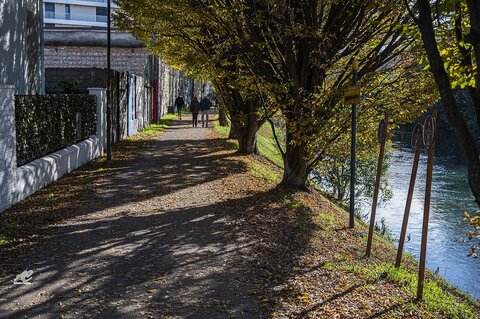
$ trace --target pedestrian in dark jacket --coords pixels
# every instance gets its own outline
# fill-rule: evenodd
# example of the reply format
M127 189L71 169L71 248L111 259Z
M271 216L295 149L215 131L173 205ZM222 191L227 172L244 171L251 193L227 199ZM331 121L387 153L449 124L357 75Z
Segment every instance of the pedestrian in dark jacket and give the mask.
M202 116L201 117L202 123L202 127L208 127L209 117L210 107L212 106L212 102L206 97L204 97L201 102L201 112ZM206 116L206 120L205 122L205 118Z
M192 112L193 122L193 127L197 127L198 117L198 115L201 110L201 105L196 95L190 105L190 111Z
M178 96L175 101L175 105L177 109L178 117L181 121L182 119L182 113L185 103L184 99L180 96L182 95L178 95Z

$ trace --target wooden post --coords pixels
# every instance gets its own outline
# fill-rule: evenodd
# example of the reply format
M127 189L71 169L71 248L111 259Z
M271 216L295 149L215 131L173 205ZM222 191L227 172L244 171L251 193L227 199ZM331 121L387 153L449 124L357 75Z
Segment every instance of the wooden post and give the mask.
M425 272L427 241L430 206L431 195L432 175L434 161L435 147L435 129L437 113L436 109L432 111L432 116L427 117L424 126L424 143L428 150L427 172L425 193L424 210L421 245L420 258L417 293L417 300L421 300L423 297L423 293Z
M404 244L406 233L413 195L416 179L419 160L423 144L423 127L421 124L417 124L414 129L412 136L411 142L412 148L415 153L412 170L409 187L407 199L402 226L396 259L395 267L398 268L401 263Z
M387 131L387 120L385 119L380 122L378 133L378 141L380 145L380 152L377 166L377 170L372 208L370 220L370 224L367 244L366 257L370 257L373 238L376 210L381 177L385 147Z

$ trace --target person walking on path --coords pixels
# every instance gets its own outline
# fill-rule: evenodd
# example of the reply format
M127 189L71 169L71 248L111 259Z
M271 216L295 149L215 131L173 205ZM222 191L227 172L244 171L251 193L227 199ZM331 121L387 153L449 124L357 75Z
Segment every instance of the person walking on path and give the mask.
M201 105L196 95L190 105L190 110L192 113L192 118L193 124L192 122L193 127L197 127L198 119L198 115L201 110Z
M201 112L202 116L201 117L202 123L202 127L208 127L209 117L210 107L212 106L212 102L206 97L204 97L201 102ZM206 120L205 122L205 118L206 116Z
M180 94L179 94L175 101L175 107L176 105L179 120L182 120L182 112L185 105L185 101L184 100L181 96Z

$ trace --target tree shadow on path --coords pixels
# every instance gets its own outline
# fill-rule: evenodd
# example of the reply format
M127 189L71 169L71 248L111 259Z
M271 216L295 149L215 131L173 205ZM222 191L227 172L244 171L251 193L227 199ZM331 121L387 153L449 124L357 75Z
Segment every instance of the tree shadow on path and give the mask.
M266 193L206 206L171 210L166 212L146 211L139 215L124 215L107 220L89 221L59 228L60 235L55 237L37 253L26 258L22 263L27 268L33 265L36 270L33 284L29 286L15 287L4 286L0 309L12 302L27 302L36 301L32 305L11 311L9 315L16 318L30 318L45 315L104 318L136 318L139 313L157 318L168 315L189 318L223 318L231 316L238 318L256 318L267 317L257 301L274 285L282 282L285 274L274 273L272 267L285 269L284 265L294 265L294 260L286 260L284 252L278 252L282 260L274 260L268 251L258 250L258 245L246 232L242 223L243 214L232 209L248 206L252 212L260 212L269 197L276 198L279 191L273 190ZM288 240L280 234L268 239L271 243Z
M17 258L22 256L23 251L40 242L54 230L53 224L79 216L84 217L103 210L113 209L136 202L141 203L151 199L173 193L179 190L220 179L228 175L246 171L245 165L234 159L227 159L228 154L212 155L224 150L225 142L220 139L171 139L167 140L155 140L144 143L134 140L123 140L115 149L113 162L107 162L103 159L92 162L43 189L36 194L0 214L0 234L9 238L9 243L0 247L0 276L11 275L21 269L15 268Z
M274 188L250 189L245 182L254 182L255 178L248 174L245 161L231 151L225 151L227 145L223 139L206 139L201 130L178 129L174 126L161 140L145 143L140 150L134 141L125 141L117 147L126 151L111 163L92 163L52 185L10 210L7 215L7 221L32 222L31 227L20 227L16 238L1 257L3 280L0 284L0 318L52 318L62 316L66 318L159 318L176 316L186 318L262 318L268 316L268 311L259 300L271 294L271 290L283 281L308 243L308 232L301 232L293 239L282 228L298 229L298 219L305 220L306 211L293 209L282 201L289 191ZM22 269L34 269L32 285L12 285L11 280ZM233 184L224 184L229 177L238 189L227 189ZM28 243L23 249L19 241Z

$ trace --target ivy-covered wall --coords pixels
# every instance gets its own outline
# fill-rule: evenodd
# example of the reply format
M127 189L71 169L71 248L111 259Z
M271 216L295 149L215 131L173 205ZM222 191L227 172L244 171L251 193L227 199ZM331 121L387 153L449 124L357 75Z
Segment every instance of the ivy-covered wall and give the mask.
M75 95L46 95L16 96L15 101L16 135L17 165L19 166L83 140L96 133L96 97L91 95Z

